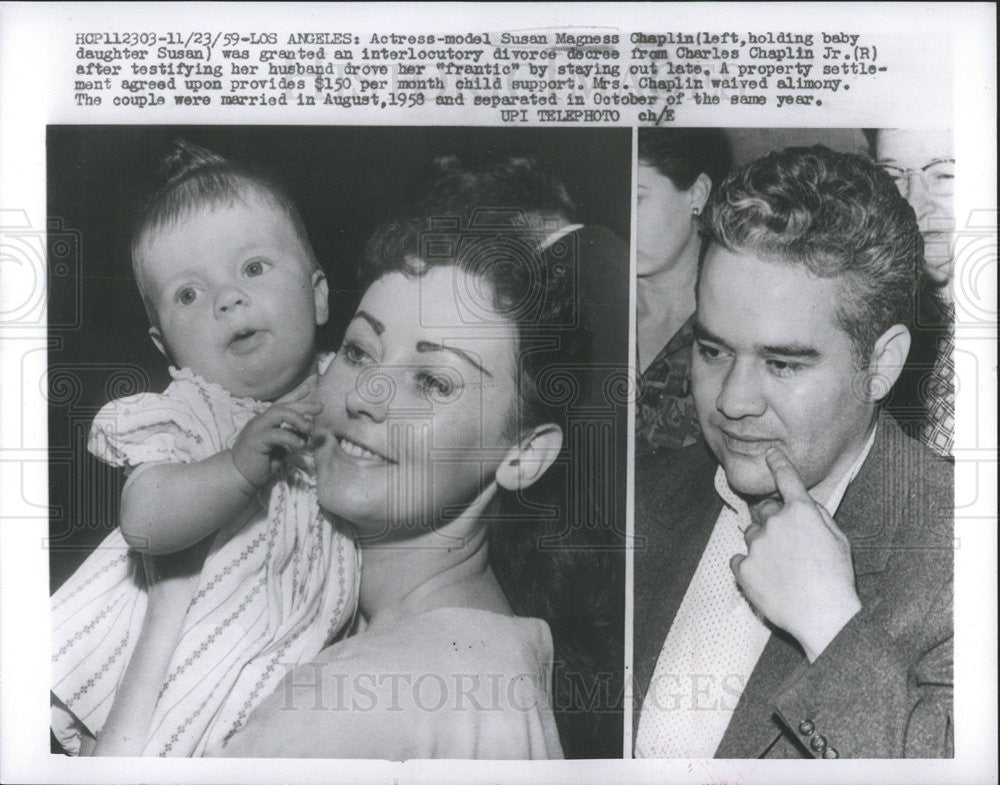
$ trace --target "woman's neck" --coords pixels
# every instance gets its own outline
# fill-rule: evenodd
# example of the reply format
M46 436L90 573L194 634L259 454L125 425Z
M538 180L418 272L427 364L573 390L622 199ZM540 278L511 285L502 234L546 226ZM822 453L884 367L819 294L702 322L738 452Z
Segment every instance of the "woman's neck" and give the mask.
M637 313L638 361L640 369L645 370L661 350L695 310L696 302L695 292L699 243L687 243L678 263L656 275L637 278Z
M455 520L410 538L363 546L363 562L359 606L371 628L391 625L397 621L432 609L446 607L468 607L508 614L512 612L489 564L487 527L480 519L486 505L496 491L495 482Z

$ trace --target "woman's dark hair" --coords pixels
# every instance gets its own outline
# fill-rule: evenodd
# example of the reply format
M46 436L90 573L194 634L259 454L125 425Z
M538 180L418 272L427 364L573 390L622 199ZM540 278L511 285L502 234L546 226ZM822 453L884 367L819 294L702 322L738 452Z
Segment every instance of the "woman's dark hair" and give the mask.
M576 208L562 180L554 170L539 159L528 155L496 155L485 152L477 155L441 156L433 161L427 176L420 178L421 188L414 198L417 213L428 215L468 215L470 210L489 208L517 215L518 211L540 218L559 218L572 222L576 217Z
M640 128L638 134L638 159L641 164L654 166L660 174L669 178L677 189L685 191L691 187L700 174L705 173L716 187L733 165L729 142L724 132L717 128Z
M589 329L578 303L573 266L554 250L538 251L538 234L505 226L488 227L472 213L465 216L412 218L381 227L369 243L360 279L367 284L393 271L418 277L432 267L453 266L470 273L470 291L455 291L468 312L502 317L517 325L518 404L510 416L509 436L514 439L535 425L555 422L564 432L563 450L553 466L531 488L516 493L502 490L490 515L490 562L515 614L546 619L552 631L555 646L554 709L565 754L570 757L620 757L624 598L623 537L619 520L595 520L600 514L593 489L580 476L602 476L604 491L611 485L607 453L592 436L574 402L584 400L589 369Z

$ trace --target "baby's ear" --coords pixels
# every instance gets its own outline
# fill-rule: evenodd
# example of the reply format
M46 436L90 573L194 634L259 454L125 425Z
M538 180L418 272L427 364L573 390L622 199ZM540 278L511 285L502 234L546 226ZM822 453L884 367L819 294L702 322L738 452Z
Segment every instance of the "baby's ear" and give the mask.
M563 436L561 428L553 422L537 426L517 444L512 447L502 461L496 472L498 486L510 491L522 490L530 486L544 474L556 459L562 446Z
M314 299L316 315L316 322L317 326L325 324L328 320L329 314L329 308L328 301L329 295L328 284L324 273L320 270L315 270L312 274L312 283L314 290Z
M156 326L151 326L148 331L148 333L152 341L160 353L170 361L170 356L167 349L160 331Z

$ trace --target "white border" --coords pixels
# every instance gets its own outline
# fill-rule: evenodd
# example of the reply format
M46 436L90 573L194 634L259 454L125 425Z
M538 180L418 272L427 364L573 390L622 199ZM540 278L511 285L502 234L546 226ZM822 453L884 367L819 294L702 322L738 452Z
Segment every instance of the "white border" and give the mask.
M719 781L789 783L826 782L996 782L997 659L996 598L996 326L959 326L959 349L977 358L979 388L961 388L958 402L956 560L956 759L952 761L648 761L481 763L445 761L381 762L177 760L78 760L48 755L46 693L48 676L47 555L40 545L46 535L45 412L38 381L44 368L45 330L0 329L0 435L0 599L0 780L7 782L189 781L194 782L498 782ZM82 30L165 28L258 29L500 30L591 25L625 29L672 30L723 29L877 32L913 43L905 65L904 89L872 94L865 106L846 112L791 111L777 120L773 113L733 114L729 121L691 113L684 123L744 126L937 127L954 112L960 190L956 198L956 215L984 208L996 219L996 68L995 8L987 4L636 4L378 5L80 4L5 4L0 10L0 199L5 219L20 210L34 228L45 226L45 126L50 123L212 122L211 116L171 110L154 116L137 111L96 114L67 104L67 35ZM996 255L959 258L958 281L977 270L976 288L959 289L958 304L996 318ZM950 39L954 44L953 95L936 91L941 67L924 43ZM31 284L30 274L6 270L0 282L0 314L10 311ZM296 124L328 121L295 113L265 115L251 111L225 114L225 123ZM433 114L383 118L401 124L440 122ZM372 122L352 115L334 122Z

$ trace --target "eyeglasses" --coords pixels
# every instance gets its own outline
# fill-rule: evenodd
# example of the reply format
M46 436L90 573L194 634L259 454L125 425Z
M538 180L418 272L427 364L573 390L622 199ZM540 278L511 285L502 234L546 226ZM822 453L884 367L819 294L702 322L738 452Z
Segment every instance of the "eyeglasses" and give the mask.
M949 196L954 194L954 159L938 159L918 169L905 169L889 164L878 164L882 169L891 177L900 191L905 196L909 187L911 175L919 175L928 194L936 196Z

